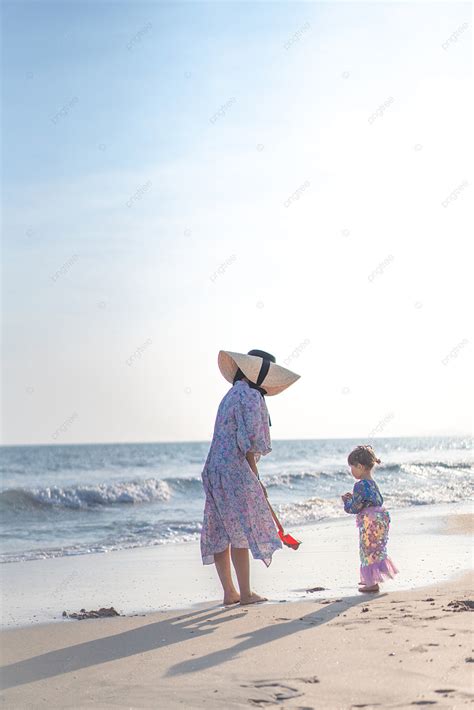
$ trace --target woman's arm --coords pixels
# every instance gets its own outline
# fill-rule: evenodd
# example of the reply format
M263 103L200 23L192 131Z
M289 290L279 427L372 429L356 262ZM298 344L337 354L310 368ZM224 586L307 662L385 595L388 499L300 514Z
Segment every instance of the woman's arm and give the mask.
M261 455L265 455L271 451L271 447L268 420L268 411L262 397L256 390L250 389L244 389L239 394L239 398L234 409L236 425L237 446L246 458L249 451L256 455L256 463ZM250 460L248 465L252 466Z
M268 498L268 495L266 489L260 480L258 470L256 464L256 457L253 452L249 451L246 455L246 459L252 471L257 478L263 490L265 497Z
M246 459L251 469L257 478L259 478L258 470L256 464L256 458L254 453L250 451L249 450L246 454Z

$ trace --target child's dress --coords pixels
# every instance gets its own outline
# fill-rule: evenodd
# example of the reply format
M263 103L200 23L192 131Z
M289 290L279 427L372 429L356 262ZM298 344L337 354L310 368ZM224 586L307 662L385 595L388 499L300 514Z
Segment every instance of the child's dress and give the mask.
M347 513L357 514L356 523L359 529L360 573L361 582L368 586L372 586L384 581L388 577L393 578L399 572L387 554L387 545L390 522L390 514L383 506L383 497L375 481L363 479L355 483L352 497L344 503L344 508Z

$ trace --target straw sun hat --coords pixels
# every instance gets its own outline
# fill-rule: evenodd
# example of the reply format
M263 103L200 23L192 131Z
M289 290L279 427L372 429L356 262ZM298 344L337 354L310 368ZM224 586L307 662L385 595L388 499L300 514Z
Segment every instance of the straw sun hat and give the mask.
M277 364L273 355L259 350L252 350L245 354L221 350L218 356L218 365L222 374L227 381L233 384L236 373L240 369L248 380L264 389L268 396L277 395L299 379L299 375Z

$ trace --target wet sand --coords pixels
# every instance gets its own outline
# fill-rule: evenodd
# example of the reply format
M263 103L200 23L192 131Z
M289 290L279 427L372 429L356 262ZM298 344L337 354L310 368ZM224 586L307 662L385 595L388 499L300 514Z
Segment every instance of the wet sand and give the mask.
M96 609L113 606L120 614L145 613L195 608L200 604L219 603L221 592L214 565L202 565L198 541L113 551L105 554L92 554L10 563L0 566L2 594L1 626L12 628L52 622L63 624L62 611L79 612L81 608ZM354 516L348 516L288 530L304 542L297 551L284 548L276 552L269 568L259 561L252 561L252 578L255 589L272 601L303 601L307 596L305 590L319 585L326 590L313 594L311 598L323 598L328 594L338 597L352 596L358 580L358 536ZM466 504L415 507L392 511L389 553L401 573L385 587L387 591L400 591L425 586L433 580L444 581L472 566L472 546L469 538L458 526L465 526L472 507Z

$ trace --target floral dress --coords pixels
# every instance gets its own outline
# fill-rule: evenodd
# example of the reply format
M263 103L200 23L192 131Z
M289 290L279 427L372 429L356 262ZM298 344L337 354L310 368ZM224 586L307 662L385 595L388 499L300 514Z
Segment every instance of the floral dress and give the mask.
M202 474L202 479L206 496L201 537L201 552L203 564L214 564L214 554L224 550L230 545L240 548L249 548L254 558L262 560L266 566L270 565L274 551L283 548L262 488L246 459L246 452L256 453L256 460L271 451L268 410L264 398L244 380L238 380L223 398L218 409L212 442Z
M361 582L368 586L372 586L381 582L387 577L393 578L398 571L387 554L387 546L390 523L390 514L383 506L383 497L375 481L363 479L359 481L354 485L352 497L344 502L344 508L346 512L356 514L356 523L359 530L360 574Z

